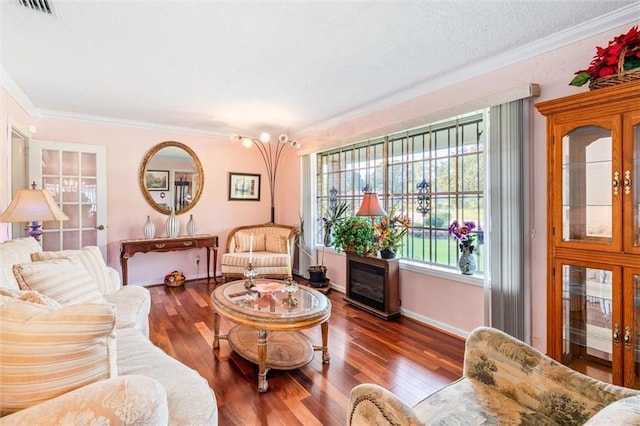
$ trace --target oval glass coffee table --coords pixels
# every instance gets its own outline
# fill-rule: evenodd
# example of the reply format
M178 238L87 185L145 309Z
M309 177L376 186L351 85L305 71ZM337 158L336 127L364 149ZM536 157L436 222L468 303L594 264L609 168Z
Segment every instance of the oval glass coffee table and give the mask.
M295 369L306 365L313 359L314 351L322 351L322 363L329 363L330 359L327 346L328 338L328 326L331 313L331 303L325 295L308 287L298 286L296 291L289 293L278 290L284 285L284 281L257 279L255 288L261 290L248 292L245 288L245 280L229 282L218 287L211 293L211 300L214 311L214 332L213 349L219 348L219 339L227 339L232 349L242 357L258 365L258 390L265 393L268 388L266 375L270 369ZM298 331L316 326L321 325L322 346L314 346ZM236 324L226 336L219 333L220 323L220 315Z

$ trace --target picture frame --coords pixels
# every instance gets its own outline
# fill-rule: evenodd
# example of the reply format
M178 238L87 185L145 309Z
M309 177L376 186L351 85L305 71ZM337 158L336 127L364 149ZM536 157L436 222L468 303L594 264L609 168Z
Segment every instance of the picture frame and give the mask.
M261 175L259 174L240 173L234 172L229 172L228 187L228 200L233 201L260 201L260 197Z
M169 191L169 170L147 170L145 173L145 182L147 190L152 191Z

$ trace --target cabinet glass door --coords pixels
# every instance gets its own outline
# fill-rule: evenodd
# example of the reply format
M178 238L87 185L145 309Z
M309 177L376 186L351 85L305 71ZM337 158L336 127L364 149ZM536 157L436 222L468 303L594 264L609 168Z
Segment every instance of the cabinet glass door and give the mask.
M589 125L573 129L562 137L562 230L561 237L564 242L590 243L611 246L614 242L612 225L614 212L613 169L612 131L606 128L593 125Z
M629 302L625 303L624 322L624 326L621 346L623 350L624 362L624 386L640 389L640 269L625 269L625 299L628 295Z
M624 115L624 138L625 144L623 148L622 187L624 216L625 224L623 228L624 238L624 250L628 253L640 253L640 111L634 111Z
M562 363L589 376L612 383L616 380L613 368L617 349L613 340L614 332L620 332L621 317L619 308L614 302L617 298L615 292L620 286L620 269L591 267L560 262L556 271L561 270L562 294Z

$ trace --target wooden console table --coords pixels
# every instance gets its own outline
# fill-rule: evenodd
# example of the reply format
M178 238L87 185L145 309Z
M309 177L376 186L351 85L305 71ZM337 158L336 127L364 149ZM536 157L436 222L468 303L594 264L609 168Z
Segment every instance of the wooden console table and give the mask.
M121 240L120 261L122 269L123 279L123 285L128 285L128 270L127 265L128 259L137 253L158 252L166 252L199 248L207 248L207 254L206 264L207 268L207 278L210 279L210 260L211 252L213 252L213 271L214 283L216 278L218 239L216 235L202 234L204 235L189 236L170 238L136 239Z

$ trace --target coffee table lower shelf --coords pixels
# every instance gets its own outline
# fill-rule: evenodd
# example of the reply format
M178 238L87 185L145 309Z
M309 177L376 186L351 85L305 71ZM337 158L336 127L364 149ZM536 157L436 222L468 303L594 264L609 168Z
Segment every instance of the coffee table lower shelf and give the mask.
M296 369L306 365L312 361L314 357L314 349L310 342L300 332L294 331L272 331L267 334L266 369L287 370ZM229 344L233 350L246 360L259 365L258 354L258 345L259 331L253 328L238 325L232 328L229 332L227 337Z

